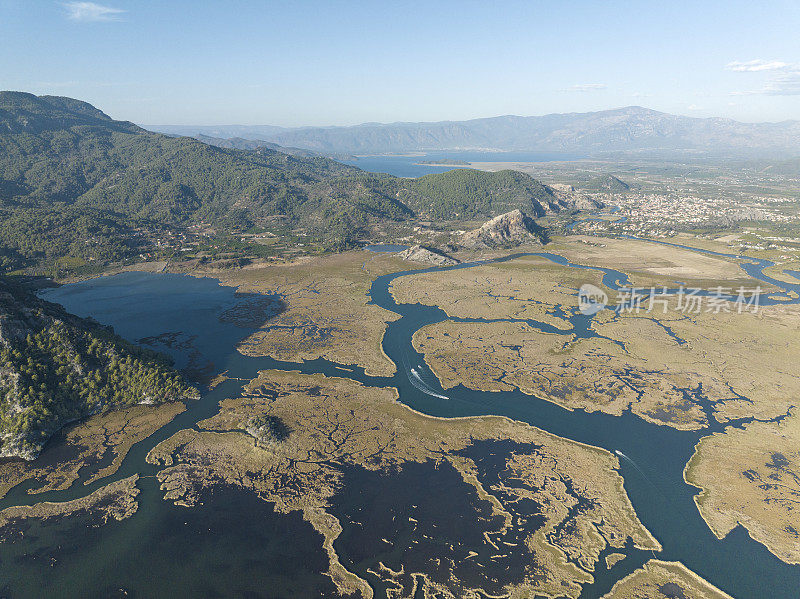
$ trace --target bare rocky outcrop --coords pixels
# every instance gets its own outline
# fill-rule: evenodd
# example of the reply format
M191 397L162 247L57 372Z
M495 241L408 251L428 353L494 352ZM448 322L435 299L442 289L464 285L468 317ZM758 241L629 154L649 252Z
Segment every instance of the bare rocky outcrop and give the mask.
M608 175L600 176L594 178L580 186L589 191L593 191L607 193L625 193L630 191L630 185L613 175L609 174Z
M437 266L451 266L459 263L459 261L436 250L419 245L414 245L403 251L398 253L397 256L405 260L427 263Z
M465 233L461 239L461 245L468 248L491 248L504 247L529 243L543 243L547 240L546 230L536 224L534 220L518 209L489 220L479 228Z
M600 200L579 192L572 185L564 184L551 184L550 186L556 194L559 199L560 203L564 209L583 210L596 210L605 207L605 203Z

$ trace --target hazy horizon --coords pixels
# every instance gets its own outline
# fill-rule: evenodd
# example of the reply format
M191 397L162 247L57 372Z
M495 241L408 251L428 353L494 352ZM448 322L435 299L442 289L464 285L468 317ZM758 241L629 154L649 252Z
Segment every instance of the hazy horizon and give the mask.
M510 117L525 118L533 118L560 115L583 114L620 111L626 109L637 108L667 114L674 114L641 105L628 105L626 106L614 106L595 110L562 112L553 112L537 114L501 114L482 116L466 119L454 119L426 120L369 121L355 122L339 124L313 123L285 126L267 122L255 122L251 123L235 122L213 122L209 123L193 122L180 123L176 122L150 123L134 123L146 129L161 127L201 127L206 128L221 127L263 127L267 128L272 127L286 129L311 128L341 128L365 126L387 126L423 123L435 124L439 123L460 122ZM800 121L800 117L778 120L747 120L715 115L704 116L675 114L688 118L709 119L728 119L743 123L764 124L794 121Z

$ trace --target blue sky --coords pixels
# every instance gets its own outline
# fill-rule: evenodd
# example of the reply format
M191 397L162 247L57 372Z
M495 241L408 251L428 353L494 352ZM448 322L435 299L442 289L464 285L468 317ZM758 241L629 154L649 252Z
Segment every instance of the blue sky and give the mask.
M0 0L0 88L76 97L91 102L114 117L145 124L272 124L288 126L461 119L508 114L531 115L641 105L668 112L697 116L723 116L749 121L800 119L800 1L749 2L674 1L642 2L561 0L550 2L449 2L263 1L103 0L97 3L42 0Z

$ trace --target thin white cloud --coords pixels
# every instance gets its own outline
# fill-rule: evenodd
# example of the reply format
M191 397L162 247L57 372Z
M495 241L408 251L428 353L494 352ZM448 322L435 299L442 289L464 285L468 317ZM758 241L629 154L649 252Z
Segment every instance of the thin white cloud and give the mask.
M83 22L99 22L118 21L126 11L121 9L102 5L92 2L80 1L66 2L64 6L67 12L67 17L71 20Z
M695 104L692 104L688 106L687 105L687 109L691 111L697 111L704 110L704 108Z
M561 90L567 92L588 92L602 90L607 89L607 85L600 83L588 83L586 84L579 84L573 85L565 89Z
M735 61L728 63L725 67L726 70L741 72L755 72L781 70L791 66L791 64L782 61L774 60L770 61L759 59L748 61Z
M795 69L775 76L765 82L763 86L757 89L731 92L731 95L736 96L762 95L773 96L793 96L800 95L800 67L796 67Z
M766 95L781 96L789 96L800 95L800 69L775 78L768 82L764 87L763 92Z
M729 63L725 68L729 70L740 72L770 72L769 77L760 88L738 91L734 91L729 95L736 96L765 95L770 96L791 96L800 95L800 63L792 63L774 60L770 61L758 59L744 62L737 61Z

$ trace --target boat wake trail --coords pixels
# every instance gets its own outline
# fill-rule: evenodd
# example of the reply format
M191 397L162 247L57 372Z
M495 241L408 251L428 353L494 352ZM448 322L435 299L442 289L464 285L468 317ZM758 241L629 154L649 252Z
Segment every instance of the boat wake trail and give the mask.
M449 397L436 392L429 387L421 377L417 369L413 367L409 371L410 373L409 380L415 388L428 395L441 399L448 400Z
M656 485L653 482L635 462L620 450L614 450L614 453L618 456L632 465L650 485L657 489Z

